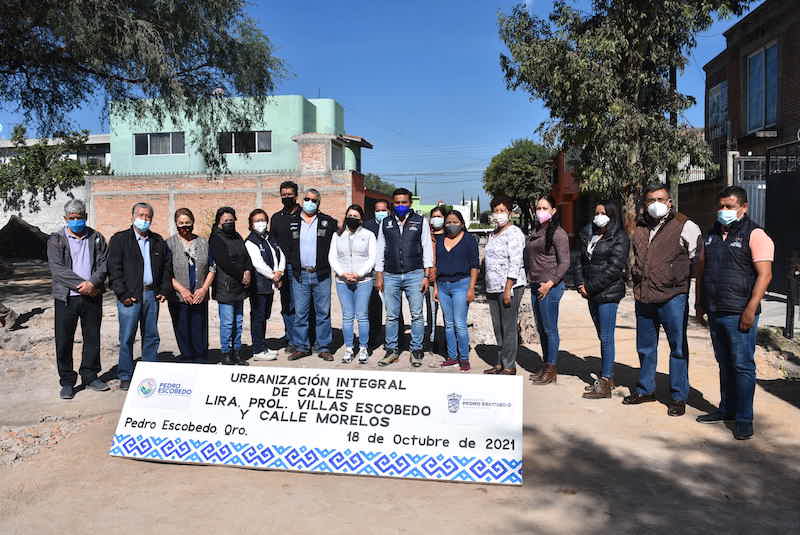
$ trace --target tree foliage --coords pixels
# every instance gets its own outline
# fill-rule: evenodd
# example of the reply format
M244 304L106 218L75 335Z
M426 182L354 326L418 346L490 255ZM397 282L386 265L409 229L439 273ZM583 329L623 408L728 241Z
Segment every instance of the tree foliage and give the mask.
M379 175L372 173L368 173L364 175L364 186L368 189L391 196L392 192L398 187L394 184L383 180Z
M50 140L46 138L28 145L25 138L26 130L19 126L14 129L11 141L13 146L12 153L5 163L0 163L0 195L4 211L30 210L34 212L39 210L42 202L48 205L59 191L67 191L84 184L86 168L75 159L67 158L71 154L75 154L87 142L88 132L76 133L56 133L54 139Z
M499 153L493 157L484 173L483 180L485 191L493 196L505 195L513 199L522 212L523 221L529 222L532 214L531 208L538 198L549 193L552 187L552 152L543 146L528 139L517 139Z
M107 118L111 112L128 115L135 119L153 119L159 126L168 120L178 124L184 118L200 127L191 138L211 170L225 169L225 160L218 150L216 136L221 127L232 130L248 130L253 118L261 117L277 79L285 73L282 61L273 55L270 41L244 12L245 0L185 0L3 0L0 21L0 106L21 112L27 124L36 124L40 138L72 128L67 114L85 105L99 103L101 116ZM221 94L241 98L213 98Z
M691 133L684 120L676 127L669 124L669 113L679 114L695 103L695 98L672 89L669 83L669 68L683 69L687 62L687 53L696 46L696 34L712 25L714 14L740 13L751 1L721 0L656 0L644 2L636 0L593 0L589 14L572 7L562 0L557 0L547 20L530 15L522 4L512 9L511 15L499 15L499 32L510 53L501 55L500 62L509 89L527 91L533 99L540 99L550 111L550 119L540 125L539 130L547 146L577 149L579 156L578 174L583 187L603 195L631 198L647 183L688 156L692 165L710 166L710 153L704 141Z

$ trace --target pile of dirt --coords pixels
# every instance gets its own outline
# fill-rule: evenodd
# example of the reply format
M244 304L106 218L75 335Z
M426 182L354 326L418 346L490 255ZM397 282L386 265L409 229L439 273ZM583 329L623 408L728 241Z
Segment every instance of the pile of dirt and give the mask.
M20 259L30 259L47 260L46 247L48 236L37 227L28 223L18 216L11 216L8 222L0 231L0 257Z

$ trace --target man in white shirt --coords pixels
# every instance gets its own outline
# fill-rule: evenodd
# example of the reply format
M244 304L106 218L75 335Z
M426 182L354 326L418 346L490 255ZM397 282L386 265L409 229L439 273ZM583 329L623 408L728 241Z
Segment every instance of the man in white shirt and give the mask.
M400 355L398 347L400 304L404 292L409 303L411 317L412 331L410 347L411 353L411 366L420 367L424 358L423 343L424 335L423 298L428 289L433 267L433 255L430 228L425 218L411 210L411 192L403 187L393 191L393 213L381 222L377 243L375 287L384 293L386 316L385 356L379 361L379 365L384 366L397 362Z

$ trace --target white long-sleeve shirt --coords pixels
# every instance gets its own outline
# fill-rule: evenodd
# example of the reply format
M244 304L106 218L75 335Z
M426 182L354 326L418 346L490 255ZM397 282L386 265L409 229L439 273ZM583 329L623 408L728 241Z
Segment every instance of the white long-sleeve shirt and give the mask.
M423 218L421 237L423 260L423 268L427 269L433 267L433 250L431 233L428 218ZM383 234L383 226L379 226L379 232L377 240L377 256L375 266L375 271L380 272L384 272L385 254L385 250L386 246ZM404 225L408 220L407 216L405 221L401 223L398 219L398 229L402 235Z
M274 276L274 271L285 272L286 256L281 252L278 264L274 270L265 262L262 256L258 245L248 240L245 240L246 249L251 259L252 264L257 272L271 281ZM267 241L267 247L269 247L272 254L273 259L277 258L276 249ZM279 252L280 248L276 248Z
M361 226L353 233L347 228L340 234L334 234L330 247L328 260L331 268L338 278L344 280L341 276L345 273L355 273L359 278L359 282L370 280L376 261L376 253L377 249L375 235L369 230Z

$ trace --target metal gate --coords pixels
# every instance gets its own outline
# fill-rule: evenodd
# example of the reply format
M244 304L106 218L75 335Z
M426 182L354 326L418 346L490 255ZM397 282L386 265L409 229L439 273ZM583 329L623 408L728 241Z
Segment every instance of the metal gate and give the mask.
M748 215L757 223L762 227L765 225L766 203L766 176L767 158L763 156L743 156L734 158L734 184L743 188L747 192L749 208Z

